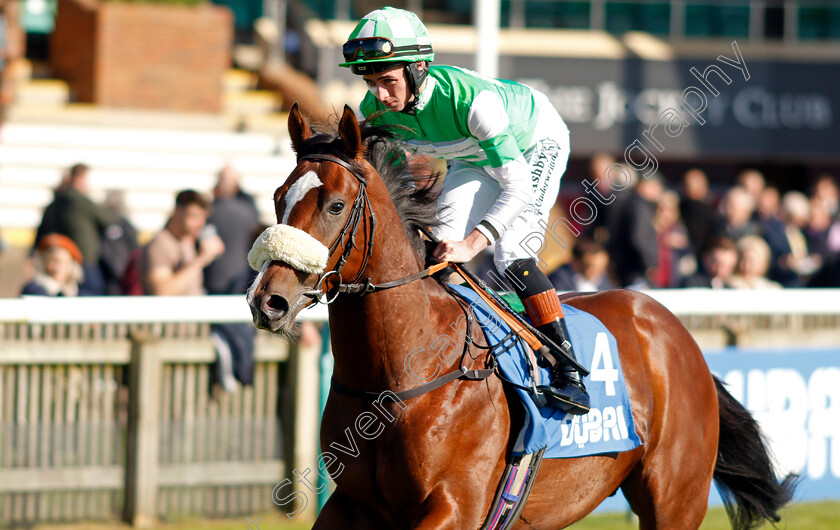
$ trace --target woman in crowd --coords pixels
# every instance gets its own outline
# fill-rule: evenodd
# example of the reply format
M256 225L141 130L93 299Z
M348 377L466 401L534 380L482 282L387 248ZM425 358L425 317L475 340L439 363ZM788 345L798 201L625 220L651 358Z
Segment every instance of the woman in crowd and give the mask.
M93 294L79 287L83 280L82 263L82 255L77 245L69 238L60 234L52 233L41 238L33 259L33 264L35 272L33 279L23 287L21 295L68 296L89 295Z

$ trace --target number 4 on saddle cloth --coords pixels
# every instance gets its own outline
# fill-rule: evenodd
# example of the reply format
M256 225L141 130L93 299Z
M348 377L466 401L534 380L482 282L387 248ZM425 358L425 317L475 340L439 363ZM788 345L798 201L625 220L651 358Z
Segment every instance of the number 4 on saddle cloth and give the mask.
M502 375L513 383L525 409L526 418L513 449L513 455L533 453L545 448L544 458L576 457L630 450L642 444L636 432L615 339L606 327L593 315L564 304L563 308L574 348L582 365L590 370L590 375L583 379L591 397L591 411L584 416L572 416L550 406L538 408L531 393L519 387L533 388L541 383L533 381L531 364L525 343L510 334L510 328L471 288L450 284L451 288L471 305L477 321L481 326L489 343L499 352L496 357ZM551 377L547 368L536 367L540 381L548 381Z
M642 445L634 423L615 338L597 318L590 314L567 305L562 306L570 334L570 338L580 363L591 372L583 379L590 395L591 409L586 415L570 415L550 406L538 407L533 397L536 386L551 379L549 370L538 366L532 360L527 344L511 333L511 327L469 287L450 284L451 288L469 304L489 343L494 349L499 369L503 378L511 382L524 407L525 417L482 530L502 530L511 527L524 507L543 458L568 458L627 451Z

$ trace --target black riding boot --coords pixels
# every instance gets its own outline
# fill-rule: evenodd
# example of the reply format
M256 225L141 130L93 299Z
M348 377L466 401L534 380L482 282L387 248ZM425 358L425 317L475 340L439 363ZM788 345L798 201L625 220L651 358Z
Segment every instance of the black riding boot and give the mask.
M542 391L549 403L556 401L555 406L573 415L582 415L588 413L590 406L590 398L578 372L565 358L558 355L550 359L544 357L540 360L550 367L552 377L551 381L547 387L537 387ZM576 359L569 337L568 330L563 316L554 321L536 328L547 336L567 353L571 357Z
M506 276L525 307L528 316L537 329L550 339L573 359L575 359L559 300L552 284L532 259L515 260L506 270ZM546 403L573 415L587 414L590 407L590 399L578 373L563 355L554 353L547 349L543 349L543 355L540 360L541 364L551 369L552 378L548 385L543 385L536 387Z

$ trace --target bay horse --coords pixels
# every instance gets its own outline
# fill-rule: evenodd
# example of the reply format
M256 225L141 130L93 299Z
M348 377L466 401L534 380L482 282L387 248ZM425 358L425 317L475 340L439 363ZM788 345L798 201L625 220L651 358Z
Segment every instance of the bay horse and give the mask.
M513 399L496 376L482 381L455 381L402 403L390 401L385 405L392 420L376 437L351 436L354 421L373 409L370 399L337 390L337 386L370 392L403 391L419 386L405 369L407 355L421 346L430 354L412 356L414 373L431 374L457 370L462 359L470 369L484 367L483 337L476 331L466 355L442 367L433 345L462 313L461 307L434 278L422 278L380 291L370 286L421 275L425 264L424 245L418 229L435 221L434 188L414 185L398 143L390 148L384 132L359 121L347 106L335 131L313 130L295 106L289 114L289 133L299 164L273 195L278 224L292 240L291 246L312 244L322 250L320 258L265 258L247 295L256 326L281 334L292 334L296 315L306 306L330 293L329 322L335 363L333 381L321 424L321 450L334 452L330 444L355 445L354 457L345 457L329 471L337 486L315 521L315 529L479 528L487 515L505 465L512 431L519 421ZM706 513L711 481L716 480L735 528L748 528L779 519L777 511L791 499L795 477L778 480L756 422L710 372L699 348L679 319L647 295L625 290L564 295L563 302L595 315L615 335L641 446L629 451L578 458L544 460L528 501L515 528L552 529L565 527L583 518L620 487L643 528L691 529L699 527ZM339 285L345 278L356 278L342 289Z

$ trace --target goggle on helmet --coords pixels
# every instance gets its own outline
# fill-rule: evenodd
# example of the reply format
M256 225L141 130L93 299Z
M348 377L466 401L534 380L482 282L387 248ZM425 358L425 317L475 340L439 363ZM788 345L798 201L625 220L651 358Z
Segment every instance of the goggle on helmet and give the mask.
M349 67L354 74L361 75L376 73L400 64L434 60L434 54L427 29L415 14L409 11L387 7L368 13L361 19L343 46L344 62L338 66Z

